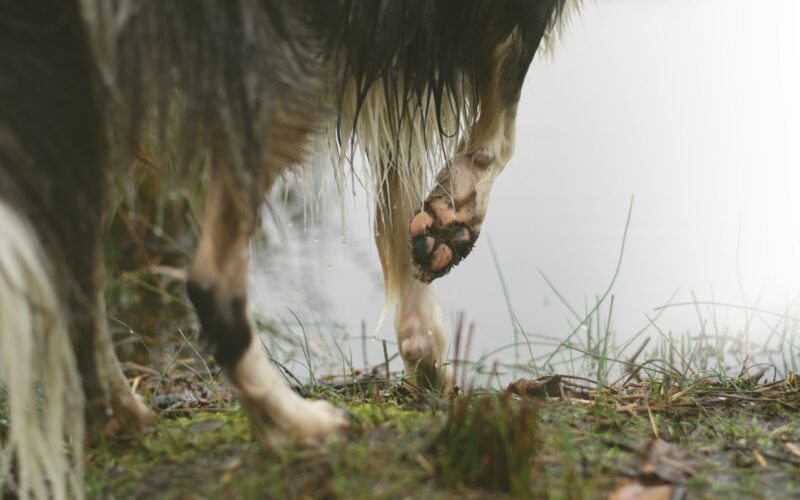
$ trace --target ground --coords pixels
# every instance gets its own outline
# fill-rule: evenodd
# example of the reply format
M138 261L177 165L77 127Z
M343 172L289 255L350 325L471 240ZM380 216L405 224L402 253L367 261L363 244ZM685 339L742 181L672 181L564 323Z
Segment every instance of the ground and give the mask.
M466 498L509 497L550 498L800 498L800 382L796 377L797 315L750 309L750 318L768 319L776 339L762 350L779 361L768 366L749 357L759 349L746 342L747 331L717 331L716 309L730 304L694 304L701 324L714 330L680 338L657 328L659 311L651 319L655 331L617 343L611 323L613 304L612 285L584 315L563 302L575 317L574 328L546 357L519 360L513 367L485 366L489 359L455 367L458 391L445 397L406 383L400 374L388 374L388 365L357 371L336 344L342 376L327 378L316 372L303 325L300 336L285 323L256 325L273 340L270 353L288 382L306 397L323 398L349 410L352 425L339 439L323 446L265 450L253 437L249 421L211 358L205 356L183 290L183 272L191 246L193 223L200 211L187 202L170 211L157 203L149 204L166 212L145 215L140 201L137 216L115 218L109 242L109 267L112 277L106 296L114 340L131 384L159 416L154 430L145 434L94 437L86 457L86 497L91 498ZM454 358L468 359L471 330L464 343L460 321L454 336ZM509 385L492 375L495 370L529 372L529 376ZM508 304L519 351L524 354L529 340ZM286 369L285 361L291 357L303 361L311 376L298 378ZM481 369L485 383L473 381Z
M253 440L248 419L220 380L212 380L185 360L184 366L161 373L128 367L129 374L146 397L160 405L161 418L152 433L130 437L100 438L90 449L87 460L87 498L448 498L455 497L614 498L790 498L800 496L800 393L795 378L762 385L750 380L697 379L683 390L630 380L627 385L597 390L590 381L570 376L521 381L502 391L476 391L470 396L456 395L446 398L374 374L355 374L346 382L315 384L298 389L306 395L325 398L350 410L351 428L336 441L314 448L298 446L268 451Z

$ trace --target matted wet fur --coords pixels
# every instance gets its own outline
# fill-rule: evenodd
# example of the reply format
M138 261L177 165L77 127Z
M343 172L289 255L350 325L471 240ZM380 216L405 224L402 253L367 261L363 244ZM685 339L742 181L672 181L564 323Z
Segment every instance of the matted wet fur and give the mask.
M358 176L375 194L377 242L385 275L387 302L397 303L396 330L407 373L446 391L449 382L444 357L446 342L442 313L427 283L445 274L468 254L479 234L491 184L513 152L515 114L522 83L535 52L552 36L573 0L193 0L0 0L0 343L0 370L13 420L0 437L5 455L0 460L0 491L12 490L22 497L81 497L81 420L108 431L149 425L151 413L130 391L112 349L104 316L102 230L111 179L123 177L146 128L155 124L164 140L168 117L181 116L177 145L187 166L198 155L209 155L212 181L200 240L186 285L200 321L203 338L258 421L266 444L277 445L291 438L318 443L348 424L342 413L328 403L305 401L282 384L253 337L246 311L248 243L267 189L285 170L305 161L312 136L327 135L338 180L342 180L357 154L366 157L367 169Z

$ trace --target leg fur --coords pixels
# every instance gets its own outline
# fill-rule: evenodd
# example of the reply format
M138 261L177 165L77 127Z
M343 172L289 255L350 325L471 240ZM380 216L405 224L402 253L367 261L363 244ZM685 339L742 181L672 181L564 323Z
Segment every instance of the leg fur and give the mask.
M68 306L71 313L73 344L81 373L83 389L86 396L86 411L87 421L91 429L102 431L111 436L120 432L141 431L153 424L154 416L132 391L116 356L107 326L103 289L105 277L101 238L99 232L93 236L95 241L84 242L82 255L75 254L69 264L69 269L82 269L87 271L73 280L72 289L67 295Z
M439 388L446 392L452 384L445 358L447 342L442 311L429 285L413 278L411 252L407 238L407 222L415 207L419 206L419 200L400 179L394 166L389 166L386 181L380 192L384 199L377 204L376 215L376 239L384 274L387 304L396 302L395 328L399 350L404 362L406 374L420 386Z
M146 429L154 423L155 417L138 397L132 391L116 356L107 327L104 302L102 294L98 294L94 318L93 332L94 346L92 352L96 369L84 376L84 385L87 389L90 421L102 426L102 431L108 435L114 435L120 432L141 431Z
M446 274L470 253L478 237L488 206L490 191L494 181L513 155L515 139L515 120L522 79L511 77L521 68L526 69L531 60L519 56L513 49L513 39L509 40L494 49L489 73L481 85L481 106L479 118L469 136L469 141L462 145L455 161L441 170L437 176L435 187L426 198L422 208L411 220L409 227L415 265L415 274L422 282L428 282Z
M320 442L348 423L340 411L325 401L306 401L284 384L267 358L257 338L253 335L246 311L246 280L249 240L255 226L257 212L238 188L234 179L225 171L218 169L216 173L203 223L203 234L191 267L188 290L201 324L202 335L239 393L244 404L252 413L257 429L268 446L281 445L285 440L295 438L308 443Z
M378 232L377 243L383 266L388 303L397 300L395 325L399 348L407 371L445 388L453 384L444 360L447 344L441 310L428 283L445 274L469 254L477 238L486 213L492 184L512 156L514 147L516 111L524 75L534 53L519 50L514 37L494 48L485 67L489 68L480 82L481 106L479 117L454 161L438 173L436 185L423 204L415 194L415 182L408 182L409 172L399 171L397 164L389 163L380 170L381 185L376 220ZM408 240L409 232L412 239L410 246ZM413 213L422 204L423 209Z

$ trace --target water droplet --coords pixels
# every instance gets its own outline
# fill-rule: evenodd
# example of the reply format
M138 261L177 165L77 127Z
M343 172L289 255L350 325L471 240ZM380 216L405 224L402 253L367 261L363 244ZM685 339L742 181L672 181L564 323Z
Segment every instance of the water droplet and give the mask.
M428 330L428 332L427 332L429 336L433 336L433 334L432 330Z
M334 267L330 264L328 264L327 268L328 270L332 270L333 268Z
M134 331L133 329L129 329L128 333L132 335L136 333Z
M290 221L287 225L287 227L291 228L292 226L293 228L293 225Z
M343 239L342 242L343 246L347 246L348 243L346 239Z
M314 238L314 243L319 243L319 238Z
M377 340L376 336L373 335L371 339L372 341L373 342L377 342Z

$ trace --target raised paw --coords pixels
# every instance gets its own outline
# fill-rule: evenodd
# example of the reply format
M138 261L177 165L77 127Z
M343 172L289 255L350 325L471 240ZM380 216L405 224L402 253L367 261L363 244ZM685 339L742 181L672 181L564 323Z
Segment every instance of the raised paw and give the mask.
M446 274L471 252L477 238L477 231L469 228L472 217L471 211L466 206L459 210L454 209L449 198L441 197L425 202L424 209L412 218L409 229L412 240L412 255L415 265L415 277L424 282L429 282Z
M415 276L421 281L427 283L446 274L470 253L478 237L481 225L485 217L491 185L504 165L487 145L458 159L437 175L436 185L425 201L423 209L415 214L409 224L412 257L415 265Z

